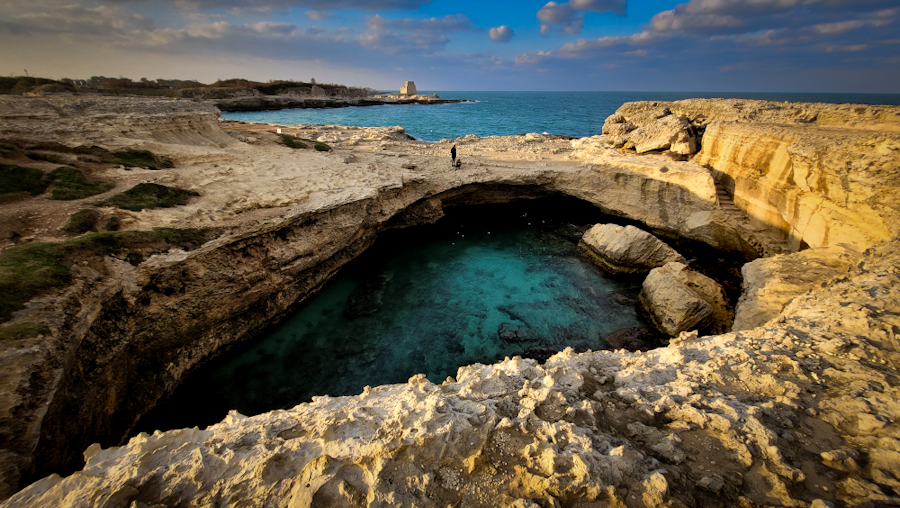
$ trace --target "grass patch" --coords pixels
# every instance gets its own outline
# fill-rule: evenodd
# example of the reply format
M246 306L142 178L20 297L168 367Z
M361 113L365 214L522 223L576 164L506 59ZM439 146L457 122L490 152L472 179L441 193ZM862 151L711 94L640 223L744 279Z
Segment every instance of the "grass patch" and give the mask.
M20 341L28 338L35 337L39 335L46 335L50 333L49 329L46 325L39 323L21 323L19 324L11 325L0 327L0 342Z
M121 164L126 167L142 167L154 170L174 167L174 163L171 160L164 157L158 156L147 150L126 150L114 152L107 156L105 162Z
M310 147L299 139L289 135L285 134L280 134L281 141L284 145L294 149L305 149Z
M0 322L9 320L14 312L23 308L28 300L57 288L65 287L71 283L72 277L70 267L82 261L107 255L122 255L135 265L150 255L167 251L173 247L191 250L218 236L219 230L214 228L196 229L180 229L158 228L151 231L132 231L96 233L62 243L39 243L10 248L0 253Z
M281 141L284 145L294 149L305 149L311 146L318 151L331 151L332 147L325 143L304 138L298 138L285 134L279 134Z
M94 230L102 217L102 213L93 209L84 209L71 215L68 222L62 229L66 233L75 235Z
M107 205L133 211L140 211L144 209L164 208L187 204L191 197L200 195L198 192L179 188L169 187L152 183L141 183L124 192L115 195L100 204Z
M65 251L61 244L42 243L7 249L0 254L0 321L6 321L10 319L13 312L23 308L26 301L50 289L68 285L71 280L71 273L63 263Z
M43 152L27 151L23 153L30 159L37 161L45 161L50 162L56 164L67 164L67 161L63 158L55 154L47 153Z
M113 188L114 184L102 181L88 182L80 170L66 167L60 167L50 173L48 177L56 182L50 199L59 200L71 200L80 199L103 193Z
M51 180L45 179L44 173L38 169L28 168L12 165L0 164L0 198L10 194L18 194L27 193L28 195L35 196L45 192Z

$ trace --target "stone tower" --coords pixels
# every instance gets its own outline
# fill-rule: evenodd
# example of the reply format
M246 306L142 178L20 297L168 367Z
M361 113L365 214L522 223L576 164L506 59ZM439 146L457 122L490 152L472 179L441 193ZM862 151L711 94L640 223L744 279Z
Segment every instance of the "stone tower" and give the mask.
M400 88L400 95L416 95L417 93L416 87L414 81L406 81L404 85Z

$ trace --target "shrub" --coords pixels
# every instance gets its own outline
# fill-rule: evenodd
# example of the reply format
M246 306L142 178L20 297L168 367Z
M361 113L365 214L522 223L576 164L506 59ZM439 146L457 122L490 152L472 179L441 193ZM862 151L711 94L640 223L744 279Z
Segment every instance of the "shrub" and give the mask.
M308 148L311 144L316 151L328 151L332 150L332 147L325 143L304 138L298 138L285 134L279 134L282 144L291 148L298 149L303 149Z
M50 162L56 164L65 164L68 162L61 157L57 155L48 153L31 151L27 151L23 153L30 159L38 161L45 161Z
M69 200L80 199L103 193L113 188L114 184L102 181L88 182L82 173L76 169L65 167L60 167L53 171L49 175L50 179L56 182L50 199L59 200Z
M102 213L93 209L84 209L71 215L68 222L61 230L69 234L79 234L94 230L102 217Z
M115 195L100 204L113 206L132 211L140 211L144 209L164 208L187 204L191 197L200 195L198 192L179 188L169 187L152 183L141 183L124 192Z
M125 150L112 153L104 162L108 162L121 164L126 167L144 167L152 170L156 170L174 167L174 163L171 160L164 157L158 156L147 150Z
M0 164L0 198L8 197L25 193L32 196L36 196L45 192L51 180L45 179L44 173L38 169L28 168L12 165Z
M309 147L306 144L298 138L285 134L279 134L281 141L284 145L294 149L305 149Z

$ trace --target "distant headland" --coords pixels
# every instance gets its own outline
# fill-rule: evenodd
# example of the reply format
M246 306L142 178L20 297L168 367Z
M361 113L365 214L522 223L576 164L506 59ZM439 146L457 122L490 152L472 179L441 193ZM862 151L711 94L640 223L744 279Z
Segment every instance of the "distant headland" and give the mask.
M222 111L249 111L303 108L326 108L356 106L370 106L388 104L440 104L462 102L458 99L442 99L435 94L427 95L417 95L414 81L406 81L399 94L379 91L369 87L353 87L337 84L317 83L314 78L307 82L284 80L271 80L265 83L239 78L219 80L209 85L193 80L161 79L149 80L145 77L138 80L97 76L86 79L53 79L28 76L12 77L0 77L0 94L43 96L54 95L81 95L92 94L110 96L143 96L198 100L215 105Z

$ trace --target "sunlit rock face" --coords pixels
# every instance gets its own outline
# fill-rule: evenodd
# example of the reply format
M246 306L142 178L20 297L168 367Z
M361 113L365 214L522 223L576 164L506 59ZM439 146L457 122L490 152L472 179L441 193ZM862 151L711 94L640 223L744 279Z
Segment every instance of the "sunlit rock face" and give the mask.
M622 274L645 273L654 268L662 266L671 261L685 262L684 257L666 244L652 235L633 226L621 226L614 224L596 224L586 232L579 243L580 247L605 269L613 273Z
M698 330L703 333L723 333L730 330L734 315L721 285L705 275L695 272L682 263L674 261L650 271L643 283L639 301L655 327L661 332L673 336L689 330Z
M627 146L642 152L641 145L629 140L640 130L632 127L652 125L673 115L689 123L701 138L699 152L692 158L693 162L711 168L716 179L732 193L735 204L759 223L779 228L788 236L795 252L803 245L814 247L845 243L861 250L900 234L900 211L892 193L900 181L897 161L900 150L900 115L897 107L774 102L731 99L691 99L674 102L636 102L623 105L604 127L604 137L599 141L607 146ZM681 154L694 152L668 148L659 143L655 149Z

